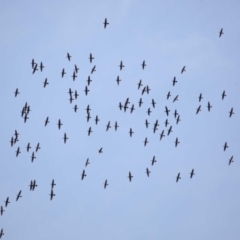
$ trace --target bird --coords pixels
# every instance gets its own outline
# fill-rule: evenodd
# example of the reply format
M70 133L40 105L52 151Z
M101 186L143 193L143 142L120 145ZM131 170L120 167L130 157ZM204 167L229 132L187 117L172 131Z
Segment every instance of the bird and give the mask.
M223 36L221 35L224 34L223 31L223 29L222 27L219 33L219 37Z
M106 28L109 23L107 22L107 18L106 17L104 21L103 25L104 23L104 28Z
M186 69L186 66L184 66L181 71L181 75L184 71L186 71L185 67Z

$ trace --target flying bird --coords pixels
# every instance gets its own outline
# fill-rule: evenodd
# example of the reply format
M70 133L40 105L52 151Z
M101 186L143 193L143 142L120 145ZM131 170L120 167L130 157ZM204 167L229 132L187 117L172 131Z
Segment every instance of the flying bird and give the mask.
M104 185L104 189L106 189L107 185L109 185L107 182L107 180L105 180Z
M226 141L223 147L224 149L224 151L228 148L227 143Z
M196 114L200 113L198 112L201 111L201 105L199 105L199 107L197 109Z
M151 159L152 167L156 161L157 162L155 158L155 157L154 155L152 161Z
M92 68L91 73L92 74L95 70L96 72L96 65Z
M42 61L40 64L40 70L42 73L42 71L44 67Z
M186 69L186 66L184 66L181 71L181 75L184 71L186 71L185 67Z
M194 170L193 168L190 174L190 178L194 177L192 176L195 175Z
M160 135L160 141L164 136L165 138L164 131L163 129Z
M17 195L16 201L18 201L19 198L22 197L21 194L21 189Z
M51 193L49 194L50 196L50 200L52 200L55 195L53 191L53 189L51 189Z
M233 155L229 160L229 166L233 161L234 163L233 159Z
M225 96L226 98L225 89L222 94L222 101L224 98Z
M174 87L177 82L176 77L174 77L173 81L173 85Z
M19 89L17 87L14 93L15 95L16 98L18 94L19 94L21 93L17 90Z
M120 68L121 71L123 67L126 67L122 64L124 63L121 61L119 66Z
M43 83L44 84L44 88L47 87L45 86L49 84L47 81L47 77Z
M121 81L119 77L118 75L116 80L118 85L119 85L120 81Z
M148 168L146 168L146 173L149 178L149 176L150 172Z
M180 181L178 180L181 179L180 174L179 172L176 178L176 182Z
M107 18L106 17L104 21L103 25L104 23L104 28L106 28L109 23L107 22Z
M70 62L71 57L69 53L67 53L67 57Z
M231 115L234 114L233 109L232 107L229 113L229 117L233 116Z
M223 31L223 29L222 27L219 33L219 37L223 36L221 35L224 34Z
M147 136L144 141L144 146L146 146L148 142L147 140Z
M68 138L66 133L64 133L64 138L63 136L64 142L65 144Z
M117 121L116 121L114 126L115 130L116 131L118 130L116 129L120 126L117 125Z
M130 183L133 177L131 174L131 173L130 171L128 176Z
M47 117L45 121L45 127L49 122L49 117Z
M140 79L139 83L137 84L138 86L138 88L139 90L142 85L142 80Z
M145 61L145 59L141 65L143 70L144 70L145 66L146 66Z
M92 61L94 58L90 52L90 58L89 56L90 62L91 64L92 62Z

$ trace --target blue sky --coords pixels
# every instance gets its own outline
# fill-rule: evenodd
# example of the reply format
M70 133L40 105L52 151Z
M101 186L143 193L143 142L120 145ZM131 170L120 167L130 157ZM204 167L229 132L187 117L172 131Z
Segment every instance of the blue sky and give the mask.
M113 239L200 239L238 239L240 234L239 154L239 80L239 40L240 34L239 15L240 5L238 1L135 1L25 1L0 1L0 22L1 36L0 43L1 115L0 122L1 170L0 199L5 211L0 218L0 226L4 231L3 239ZM118 108L119 101L124 103L127 97L130 101L129 108L133 103L136 109L131 115L128 109L125 113ZM27 101L32 109L26 124L21 116L21 110ZM39 64L43 62L45 69L32 74L31 62L33 58ZM141 78L143 86L149 85L151 93L142 95L136 86ZM79 92L79 97L70 104L68 92L70 88ZM11 148L10 141L16 129L19 133L19 141ZM84 90L89 74L92 78L89 95L85 96ZM30 157L39 141L41 148L32 164ZM53 178L57 184L54 188L55 197L50 201L51 182ZM33 192L29 190L30 181L36 179L38 186ZM71 79L75 64L80 68L75 81ZM91 107L91 120L86 122L86 105ZM176 108L181 120L177 125L173 114ZM153 124L158 119L159 129L153 134ZM130 170L134 177L131 184L127 178ZM5 209L4 202L8 196L11 203ZM16 202L16 195L22 189L22 197ZM171 124L173 131L168 137L166 132ZM222 147L226 141L230 147L224 152ZM211 112L206 111L208 100L212 106ZM158 135L165 130L165 137L160 141ZM69 137L67 144L63 142L64 132ZM189 174L194 167L196 175L191 179ZM87 175L81 182L81 174L84 168ZM95 57L91 64L88 59L90 52ZM63 124L61 129L56 128L59 118ZM176 175L181 172L181 180L176 184ZM93 122L96 115L101 119L97 125ZM165 112L166 105L171 110L168 118ZM107 17L109 24L104 30L103 23ZM229 119L229 110L234 108L234 115ZM109 184L104 191L103 184L107 178ZM144 103L140 108L137 103L141 97ZM110 120L111 128L106 133L106 125ZM93 131L89 137L86 132L90 126ZM44 79L48 79L49 85L43 88ZM48 116L50 122L45 128L44 121ZM67 73L62 79L61 72L64 67ZM21 153L17 158L15 152L19 146ZM120 86L116 84L117 75L121 78ZM204 96L202 102L197 101L200 93ZM32 148L28 153L26 147L29 141ZM144 59L147 65L143 71L141 65ZM125 66L121 72L119 66L121 60ZM227 95L223 101L221 95L224 89ZM149 128L144 127L146 118L150 123ZM116 120L119 126L116 132L113 126ZM128 132L130 127L134 132L131 139ZM149 142L145 148L143 142L147 136ZM176 148L174 143L177 136L180 143ZM71 61L66 60L67 52L72 56ZM72 110L76 103L79 109L76 113ZM163 125L167 118L170 123L167 128ZM172 81L175 76L178 82L172 87ZM158 162L151 166L153 155ZM146 174L146 167L151 171L149 179ZM152 98L157 103L154 109L151 104ZM21 93L14 98L16 87ZM222 27L224 34L219 39L219 32ZM85 162L88 157L91 164L85 167ZM196 110L201 104L201 111L196 116ZM166 95L170 90L172 96L167 100ZM179 94L178 101L173 103L173 98ZM94 64L97 72L90 74ZM186 66L186 72L181 74L182 66ZM152 111L151 116L146 115L149 107ZM227 166L232 155L234 163ZM97 153L102 146L103 154Z

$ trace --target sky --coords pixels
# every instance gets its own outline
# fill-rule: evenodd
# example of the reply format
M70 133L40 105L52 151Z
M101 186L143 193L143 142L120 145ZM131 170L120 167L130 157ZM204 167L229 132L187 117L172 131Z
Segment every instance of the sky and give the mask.
M0 77L1 81L0 96L1 122L0 150L1 156L0 206L5 210L0 218L0 227L4 233L2 239L54 239L58 240L73 239L137 240L158 239L206 239L238 239L240 235L240 199L239 186L240 182L239 117L240 108L239 104L240 46L239 1L202 0L184 1L127 0L117 1L75 1L16 1L0 1ZM24 123L21 113L26 101L30 107L29 119ZM126 113L118 107L120 101L123 105L128 97L130 102ZM70 103L68 89L78 92L79 96ZM16 129L19 134L18 141L11 147L10 141ZM84 91L89 75L92 80L87 96ZM33 74L31 63L32 59L38 64L38 71ZM79 69L75 82L72 78L75 63ZM38 186L30 192L29 184L35 179ZM53 189L55 196L50 200L52 178L56 184ZM142 88L148 85L151 91L142 95ZM86 109L89 104L91 118L88 123ZM181 121L177 124L174 115L176 109ZM155 134L152 130L157 119L159 124ZM105 17L109 23L105 30L103 24ZM57 124L59 118L63 124L59 131ZM21 189L21 198L16 202L16 196ZM61 74L63 67L67 73L62 79ZM96 126L94 121L97 114L100 120ZM127 178L130 171L133 176L132 182ZM30 141L31 149L27 153L26 146ZM106 126L110 120L111 128L106 132ZM90 63L89 58L90 52L95 59ZM125 66L121 71L119 67L121 60ZM44 89L43 83L46 78L49 83ZM143 85L138 91L138 85L140 78ZM69 138L64 145L64 132ZM166 105L170 111L168 117L165 112ZM134 132L133 137L129 136L130 127ZM37 158L31 162L32 151ZM81 181L83 169L87 176ZM44 66L43 72L39 68L40 61ZM118 76L122 80L118 86L116 81ZM209 113L207 106L209 101L212 107ZM196 115L196 110L201 104L201 111ZM119 127L115 132L114 127L116 120ZM145 59L146 67L142 69L141 64ZM160 141L160 135L163 130L165 136ZM189 178L193 168L196 175ZM182 179L175 182L179 172ZM181 74L182 67L186 65L186 71ZM6 197L11 203L5 207ZM172 81L175 76L177 81L174 87ZM140 108L138 102L141 97L143 102ZM151 103L153 98L156 103L155 109ZM173 131L166 135L170 125ZM144 141L147 136L148 144L144 147ZM71 60L67 60L67 52L71 55ZM233 162L229 166L229 160L233 155ZM15 98L16 87L20 93ZM48 116L49 124L43 126ZM198 98L201 93L203 97L200 103ZM155 155L156 163L150 164ZM222 27L224 34L218 37ZM135 110L129 113L133 103ZM234 114L228 117L232 107ZM229 148L223 150L226 141ZM21 153L16 157L18 146ZM146 173L146 167L150 172L149 178ZM227 96L222 100L223 90ZM89 126L93 132L88 136ZM176 137L180 143L175 147ZM104 189L105 179L109 185ZM90 74L95 65L97 70ZM178 101L172 101L178 94ZM150 117L147 113L149 107L151 111ZM166 118L170 124L165 127ZM38 142L41 148L36 152ZM166 97L170 90L171 98ZM90 164L85 166L88 157ZM146 118L150 124L145 126ZM79 109L74 112L75 104ZM104 151L99 154L100 147Z

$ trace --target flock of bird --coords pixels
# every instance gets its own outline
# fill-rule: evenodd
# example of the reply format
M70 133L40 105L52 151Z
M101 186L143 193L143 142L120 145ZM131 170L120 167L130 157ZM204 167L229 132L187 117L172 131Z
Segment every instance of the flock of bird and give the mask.
M120 102L118 106L120 110L126 112L128 108L131 114L135 109L134 103L131 107L129 106L130 102L128 97L123 103ZM29 118L30 110L31 112L30 105L26 102L21 111L21 116L24 120L25 124ZM143 87L142 80L137 83L137 89L142 91L140 95L149 94L151 88L147 85ZM70 99L69 97L70 104L75 99L77 99L79 95L77 91L73 92L70 87L68 92ZM19 134L16 129L10 141L11 146L14 146L19 140ZM166 136L163 134L170 135L173 130L172 124L167 130L163 129L160 134L160 141ZM37 153L40 149L40 143L38 143L35 149L30 157L32 163L36 158L35 153ZM90 76L88 75L87 84L84 90L86 96L90 92L89 87L92 81ZM32 69L32 74L35 74L38 69L38 64L32 59L31 65ZM56 184L53 179L51 183L50 198L51 201L55 195L53 189ZM167 118L164 123L165 127L167 128L169 123L168 118L170 110L165 105L165 111ZM72 78L74 82L77 77L78 71L79 69L75 63ZM34 191L37 186L36 180L31 180L29 187L30 187L30 191ZM174 116L177 125L181 121L179 113L175 109ZM86 115L87 122L91 119L90 110L91 112L90 105L88 105L86 109L87 117ZM153 127L154 134L158 129L159 124L157 119ZM57 123L58 130L60 130L63 124L60 118ZM87 176L84 168L81 175L81 181ZM63 138L64 143L66 144L68 139L69 139L66 133L64 133ZM97 125L100 120L97 114L93 122ZM22 194L22 190L20 190L16 197L16 201L18 201ZM131 183L133 176L130 170L128 173L129 180ZM125 66L121 60L119 66L121 72ZM110 120L105 127L107 132L111 127ZM105 190L109 184L107 178L103 184ZM176 183L181 179L180 172L176 175ZM66 73L64 67L61 72L61 76L63 79ZM44 122L45 128L49 123L49 117L47 117ZM212 107L209 101L206 109L210 112ZM90 126L87 131L88 136L90 136L92 132L92 128ZM175 148L180 143L178 137L176 137L175 142ZM42 73L44 66L42 62L39 64L39 68ZM93 62L94 58L91 52L89 58L91 64ZM16 98L20 93L18 87L14 93ZM141 97L138 103L139 109L143 103L142 97ZM154 109L157 104L153 98L151 104ZM30 141L26 147L27 152L29 152L31 148ZM194 169L192 169L190 173L190 179L195 175ZM43 83L44 88L49 84L47 79L47 77ZM147 65L146 66L145 59L141 65L143 71ZM130 128L129 133L130 137L132 137L134 133L132 128ZM7 196L5 203L5 209L10 202ZM2 216L5 211L2 205L0 209L0 213ZM174 77L172 83L173 86L175 86L177 82L176 77ZM96 65L90 70L92 75L96 70ZM181 75L187 70L185 65L181 70ZM197 115L201 110L201 103L196 110ZM20 153L20 147L18 147L16 151L16 158ZM156 161L155 155L151 161L152 167ZM116 121L114 125L115 132L118 128L118 122ZM227 142L224 143L223 150L225 151L228 147ZM152 112L150 106L147 111L147 115L150 116L151 112ZM146 173L149 178L150 175L150 170L146 167ZM84 166L87 167L90 163L88 157ZM104 29L109 24L105 18L104 23ZM118 86L121 80L118 75L116 81ZM230 118L234 113L232 107L229 113ZM226 95L224 90L221 96L223 101ZM198 98L200 103L203 97L201 92ZM149 124L148 120L146 118L145 123L146 128L148 128ZM148 143L147 137L143 141L145 147ZM68 61L71 61L71 56L68 52L67 57ZM167 101L171 96L170 90L167 94ZM178 100L178 95L176 95L173 100L173 103ZM75 105L73 109L76 113L79 107ZM3 229L1 229L0 234L0 239L4 234ZM223 33L223 29L221 29L219 33L219 37L221 37ZM229 166L233 161L233 155L229 160ZM103 148L101 147L98 151L99 153L103 153Z

